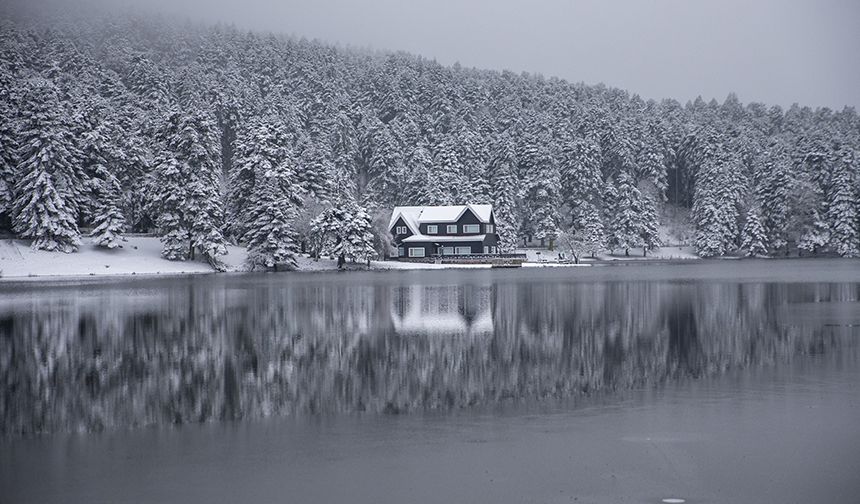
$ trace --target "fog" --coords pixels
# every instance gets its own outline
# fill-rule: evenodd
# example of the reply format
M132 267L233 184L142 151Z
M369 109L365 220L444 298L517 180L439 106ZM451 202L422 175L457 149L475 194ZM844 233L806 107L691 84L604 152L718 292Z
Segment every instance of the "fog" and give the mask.
M152 10L196 21L232 23L242 28L275 31L342 44L388 50L403 50L445 62L490 69L535 72L590 84L599 83L624 88L648 98L674 97L682 102L699 96L721 100L734 90L743 102L756 101L786 106L792 103L837 108L860 105L860 67L855 54L860 47L860 3L855 0L724 0L707 2L684 0L470 0L312 0L148 0L144 8L138 0L90 0L102 6Z

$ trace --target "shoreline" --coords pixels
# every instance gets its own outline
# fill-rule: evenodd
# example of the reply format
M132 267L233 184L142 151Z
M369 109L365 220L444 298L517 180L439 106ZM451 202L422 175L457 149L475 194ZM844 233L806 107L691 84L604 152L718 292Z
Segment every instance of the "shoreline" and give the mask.
M180 277L193 275L244 274L261 273L244 270L245 247L231 246L225 260L227 272L215 272L208 263L193 261L169 261L160 257L160 243L157 237L145 236L129 236L123 249L115 250L96 249L91 243L84 243L78 252L67 254L32 250L24 240L0 239L0 283L43 281L47 282L115 279ZM530 257L521 267L531 269L556 268L588 268L597 266L666 265L696 264L704 261L769 260L813 260L831 258L826 256L749 258L733 256L714 258L701 258L687 253L677 256L678 247L668 247L647 257L637 256L600 256L596 259L586 258L579 263L556 262L555 257L547 257L555 252L526 250ZM405 262L386 260L371 261L370 268L363 263L348 263L344 269L338 269L334 259L314 259L300 255L298 269L279 273L383 272L390 271L412 271L476 269L492 269L492 264L446 264Z

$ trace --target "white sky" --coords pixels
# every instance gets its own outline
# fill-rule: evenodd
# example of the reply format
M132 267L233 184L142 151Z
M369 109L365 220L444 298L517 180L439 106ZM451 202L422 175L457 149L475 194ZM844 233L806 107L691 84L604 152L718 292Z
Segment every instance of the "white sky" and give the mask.
M635 92L647 98L673 97L683 102L700 95L722 101L729 92L735 91L743 102L756 101L786 106L792 103L841 109L845 104L860 108L860 0L303 0L146 0L147 8L200 21L233 23L240 27L275 31L351 45L413 52L449 64L459 61L463 66L536 72L591 84L600 82ZM139 0L90 0L101 3L142 6Z

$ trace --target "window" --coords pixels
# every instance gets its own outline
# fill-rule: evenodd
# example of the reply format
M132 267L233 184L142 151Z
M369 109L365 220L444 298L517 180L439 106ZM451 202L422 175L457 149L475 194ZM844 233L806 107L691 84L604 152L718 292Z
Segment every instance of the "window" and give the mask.
M454 255L454 247L442 247L441 250L441 254L444 255Z
M438 225L428 225L427 228L427 234L438 234Z
M494 230L495 226L492 224L488 224L485 226L486 232L487 233L492 233L496 232Z
M467 255L471 254L471 247L467 246L463 247L462 246L460 247L455 247L455 251L456 255Z
M490 248L489 246L485 246L483 247L484 251L484 254L489 254L490 252Z
M475 233L475 234L480 232L480 226L477 224L466 224L468 225L463 225L463 232L468 234L471 233Z
M456 234L457 232L457 226L456 224L454 225L447 225L446 233L449 234Z
M405 248L403 247L398 247L397 252L398 257L404 257L405 255Z
M396 235L404 235L408 233L408 228L405 226L397 226L395 232Z
M425 257L425 249L422 247L411 247L408 249L409 255L409 257Z

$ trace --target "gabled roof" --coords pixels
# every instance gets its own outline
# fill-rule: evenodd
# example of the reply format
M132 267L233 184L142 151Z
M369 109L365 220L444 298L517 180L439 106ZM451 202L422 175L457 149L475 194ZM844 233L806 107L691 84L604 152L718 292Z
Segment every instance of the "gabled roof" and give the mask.
M394 208L389 225L390 230L399 218L403 217L404 221L413 233L419 234L419 223L456 223L467 209L472 211L481 223L489 223L492 212L492 205L486 204L469 204L467 205L423 206L399 206Z

